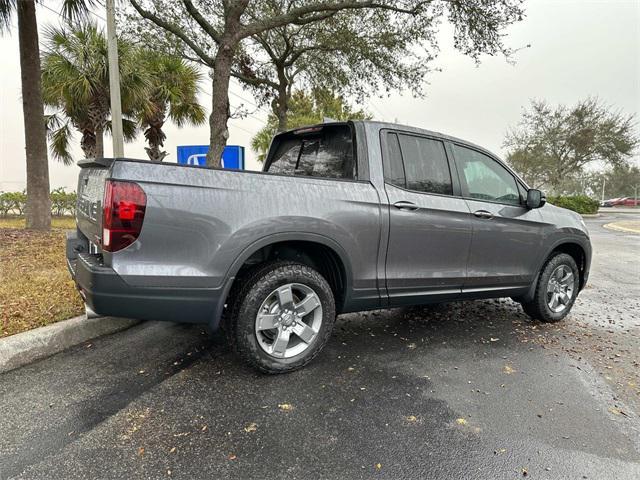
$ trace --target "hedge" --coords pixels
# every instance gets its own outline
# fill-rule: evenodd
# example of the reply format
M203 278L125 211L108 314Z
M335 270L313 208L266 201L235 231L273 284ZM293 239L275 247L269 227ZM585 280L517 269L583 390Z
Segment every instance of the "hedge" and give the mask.
M51 203L51 211L54 216L74 215L77 197L76 192L66 192L64 188L59 188L54 190L50 193ZM22 192L0 192L0 217L6 217L10 215L16 215L20 216L24 215L25 211L27 196L23 190Z
M585 195L577 195L575 196L550 196L546 198L548 202L554 205L574 211L580 214L594 214L598 212L599 202Z

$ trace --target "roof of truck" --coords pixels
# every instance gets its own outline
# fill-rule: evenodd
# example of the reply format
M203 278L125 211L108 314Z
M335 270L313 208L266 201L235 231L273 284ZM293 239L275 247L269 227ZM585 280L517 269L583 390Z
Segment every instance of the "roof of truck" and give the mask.
M478 150L483 151L494 157L501 159L501 157L488 149L472 142L450 135L440 132L412 126L389 122L384 122L373 120L354 120L350 121L333 121L327 122L295 128L281 133L290 133L297 132L301 130L312 129L318 127L323 127L329 125L346 125L351 122L356 123L360 123L378 130L387 129L426 135L437 137L448 140L452 142L466 145Z

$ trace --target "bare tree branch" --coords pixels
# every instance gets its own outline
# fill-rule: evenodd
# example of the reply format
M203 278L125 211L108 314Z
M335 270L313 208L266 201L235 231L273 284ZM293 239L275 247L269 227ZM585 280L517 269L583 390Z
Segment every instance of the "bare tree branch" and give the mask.
M144 18L152 22L158 26L173 34L181 40L209 66L212 67L214 63L214 58L209 55L201 48L182 30L177 26L162 19L153 13L145 9L135 0L130 0L130 2L136 11Z
M407 9L390 4L382 3L371 0L349 0L334 2L316 2L292 9L287 12L264 20L251 23L245 26L239 33L242 39L265 31L289 24L303 25L324 20L334 15L338 12L342 10L370 8L377 8L407 14L416 14L426 4L431 3L431 0L427 0L417 3L412 9Z
M212 24L208 22L193 4L191 0L183 0L183 4L184 4L187 11L196 21L205 32L218 44L220 43L220 33L214 28Z

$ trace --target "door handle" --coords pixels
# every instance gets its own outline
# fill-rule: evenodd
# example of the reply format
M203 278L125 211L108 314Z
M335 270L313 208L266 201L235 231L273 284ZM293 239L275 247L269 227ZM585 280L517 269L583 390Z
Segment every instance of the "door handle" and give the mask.
M475 217L487 219L491 219L493 218L493 214L485 210L478 210L473 213Z
M415 204L413 202L407 201L398 201L393 204L393 206L403 211L414 211L418 209L419 207Z

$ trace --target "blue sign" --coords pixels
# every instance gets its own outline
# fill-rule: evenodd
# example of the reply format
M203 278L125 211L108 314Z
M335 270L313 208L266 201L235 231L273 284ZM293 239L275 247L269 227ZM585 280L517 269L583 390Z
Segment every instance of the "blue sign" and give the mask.
M187 146L177 146L177 160L179 164L199 166L206 166L206 155L209 149L209 145L191 145ZM224 148L222 156L222 167L226 169L233 169L244 170L245 166L245 151L244 147L235 145L229 145Z

